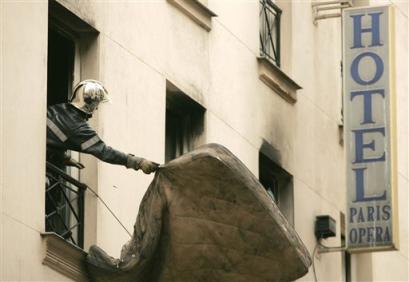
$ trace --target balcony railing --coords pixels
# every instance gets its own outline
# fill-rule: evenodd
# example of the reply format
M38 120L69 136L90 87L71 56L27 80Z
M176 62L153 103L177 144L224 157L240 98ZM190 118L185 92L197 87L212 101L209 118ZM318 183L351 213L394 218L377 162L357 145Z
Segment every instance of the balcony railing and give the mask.
M270 0L260 0L260 15L259 13L260 20L260 51L261 55L269 59L273 63L279 67L280 67L280 27L281 9Z
M46 222L46 232L54 232L74 244L82 248L83 248L84 234L84 193L87 187L87 186L72 177L51 163L47 162L46 167L47 184L46 185L46 214L45 218Z

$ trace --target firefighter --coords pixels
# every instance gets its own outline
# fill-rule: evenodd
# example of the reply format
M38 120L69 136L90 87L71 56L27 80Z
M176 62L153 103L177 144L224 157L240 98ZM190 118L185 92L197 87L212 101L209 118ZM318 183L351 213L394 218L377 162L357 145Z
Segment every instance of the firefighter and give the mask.
M100 103L107 102L109 99L107 91L100 81L93 80L84 80L74 87L72 96L69 103L63 103L50 106L47 111L47 160L60 167L67 165L75 166L83 169L83 165L67 157L66 151L71 150L80 152L90 154L105 162L113 164L122 165L135 170L141 169L145 174L149 174L157 170L159 164L153 162L143 158L137 157L131 154L125 154L106 145L92 128L88 125L87 120L92 117L93 113L97 110Z

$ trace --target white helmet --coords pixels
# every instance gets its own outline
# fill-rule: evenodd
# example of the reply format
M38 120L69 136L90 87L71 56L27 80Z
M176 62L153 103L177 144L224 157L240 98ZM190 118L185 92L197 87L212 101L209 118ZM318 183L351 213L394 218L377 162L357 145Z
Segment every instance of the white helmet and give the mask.
M70 103L77 108L86 113L92 115L94 111L98 108L99 104L110 101L108 94L108 92L100 81L88 79L80 82L74 87L72 96L70 100Z

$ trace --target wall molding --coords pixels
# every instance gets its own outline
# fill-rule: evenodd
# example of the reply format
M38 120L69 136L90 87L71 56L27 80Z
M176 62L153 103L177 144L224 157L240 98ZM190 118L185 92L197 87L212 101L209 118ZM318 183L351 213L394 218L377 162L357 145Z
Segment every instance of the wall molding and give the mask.
M171 4L180 10L194 21L206 30L209 31L211 30L211 23L212 17L218 16L208 8L208 7L197 0L166 0Z
M303 88L293 80L287 75L278 67L271 62L265 57L258 57L259 71L259 79L265 83L265 84L289 103L295 103L297 100L296 91Z
M75 281L82 282L88 282L89 280L85 267L85 260L87 253L80 248L68 242L61 237L56 234L52 232L48 232L40 234L46 246L46 254L43 260L43 264L62 274Z

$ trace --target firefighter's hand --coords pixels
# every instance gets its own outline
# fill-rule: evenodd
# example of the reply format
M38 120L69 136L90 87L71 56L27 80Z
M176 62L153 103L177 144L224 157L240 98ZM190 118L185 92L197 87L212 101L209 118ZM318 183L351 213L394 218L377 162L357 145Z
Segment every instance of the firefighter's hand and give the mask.
M159 164L152 162L143 158L137 157L133 155L129 154L131 155L128 155L127 164L127 168L131 168L137 170L141 169L145 174L149 174L155 171L156 171L159 166Z
M157 170L159 166L159 164L145 159L144 158L140 164L140 167L142 171L146 174L149 174Z
M85 166L81 163L71 158L67 159L64 160L64 165L78 168L79 169L83 169Z

